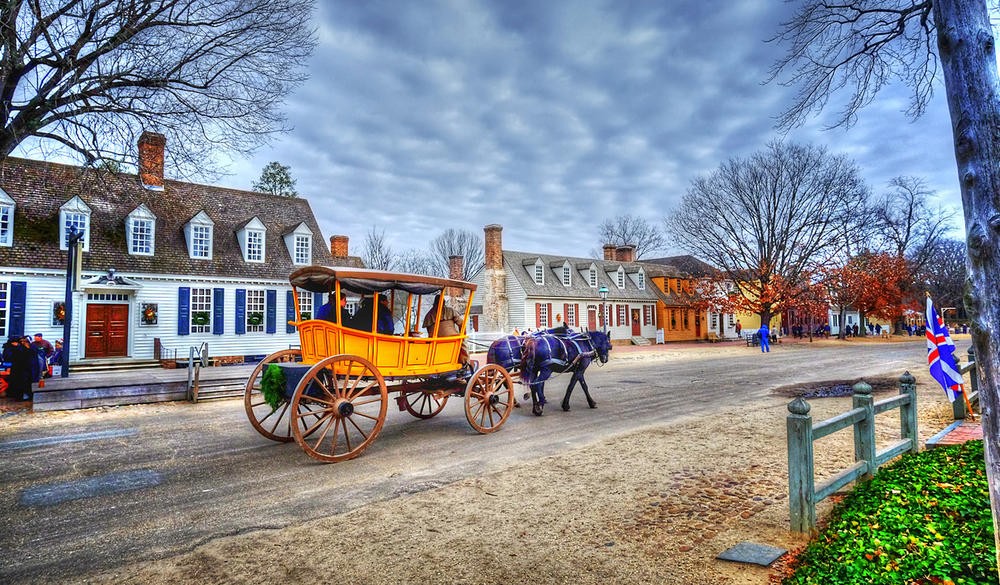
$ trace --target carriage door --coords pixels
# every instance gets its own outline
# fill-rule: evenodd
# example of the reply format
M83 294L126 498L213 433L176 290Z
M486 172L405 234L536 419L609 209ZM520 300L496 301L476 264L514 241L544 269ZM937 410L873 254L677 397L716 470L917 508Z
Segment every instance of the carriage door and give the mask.
M597 311L596 307L592 306L588 306L588 331L598 331L597 320Z
M641 330L640 311L637 309L631 309L631 332L632 336L641 336Z
M86 314L86 331L85 358L114 357L127 357L128 341L128 326L129 304L88 304Z

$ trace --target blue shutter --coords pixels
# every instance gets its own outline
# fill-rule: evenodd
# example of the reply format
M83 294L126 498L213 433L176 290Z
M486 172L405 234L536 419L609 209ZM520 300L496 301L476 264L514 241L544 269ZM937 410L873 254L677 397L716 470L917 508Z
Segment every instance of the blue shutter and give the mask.
M11 282L10 309L10 327L9 336L21 336L25 335L26 294L27 283L23 281Z
M213 318L212 333L216 335L224 335L224 289L220 288L213 288Z
M265 332L268 334L272 334L276 333L276 296L277 291L272 289L266 290L265 303Z
M246 334L246 319L245 315L246 311L246 289L237 289L236 294L235 328L235 334Z
M190 334L190 287L179 287L178 292L178 335L184 336Z
M295 315L293 293L290 289L286 295L286 333L289 334L296 332L296 327L287 324L287 322L295 320Z

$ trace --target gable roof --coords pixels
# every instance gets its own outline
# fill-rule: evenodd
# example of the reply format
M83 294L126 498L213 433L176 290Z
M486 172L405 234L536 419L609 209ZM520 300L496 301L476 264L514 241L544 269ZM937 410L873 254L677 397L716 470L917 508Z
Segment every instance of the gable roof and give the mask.
M645 259L641 262L674 267L678 271L688 276L697 278L710 276L718 272L716 268L707 263L702 261L691 255L681 255L652 259Z
M121 273L185 274L256 279L285 279L300 266L295 266L281 237L304 223L313 234L312 264L334 264L333 260L307 200L234 189L167 180L162 191L143 188L137 175L113 173L54 163L9 157L0 164L0 187L16 202L13 247L4 249L4 266L61 269L66 268L66 252L59 248L59 208L76 195L91 208L89 252L84 253L84 270L106 271L111 266ZM154 256L130 255L127 250L126 217L140 205L144 205L156 216ZM212 260L194 260L189 257L183 226L200 212L204 213L214 222ZM264 264L244 262L236 233L256 215L266 227L266 256Z
M641 267L649 277L649 268L639 263L608 262L601 260L510 251L503 250L503 259L508 271L529 297L574 298L593 298L600 301L598 289L602 284L609 289L608 299L654 301L657 297L655 287L647 281L644 290L640 290L631 278L625 277L625 289L618 288L617 282L608 276L608 272L615 273L621 265L627 272L638 272ZM530 273L525 267L532 267L540 260L545 270L544 283L540 285L535 282L533 268ZM570 286L564 286L562 279L562 267L567 261L574 270ZM585 274L580 273L588 269L593 264L597 270L597 287L591 287Z

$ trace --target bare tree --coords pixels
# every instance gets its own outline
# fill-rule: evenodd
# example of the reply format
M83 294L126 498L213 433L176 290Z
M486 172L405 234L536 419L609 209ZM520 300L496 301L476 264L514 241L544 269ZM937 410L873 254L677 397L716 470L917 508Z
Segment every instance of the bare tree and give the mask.
M696 178L678 206L665 220L665 229L678 245L720 269L741 296L760 314L762 323L767 323L776 311L792 302L796 294L808 288L810 275L830 260L843 252L842 222L867 201L868 191L856 165L845 157L830 155L821 147L774 142L747 158L731 158L709 175Z
M605 219L599 226L601 245L610 244L617 246L635 245L635 259L639 260L650 253L662 250L667 246L662 232L655 225L640 217L626 214L617 216L612 219Z
M965 241L950 239L940 239L936 243L921 271L915 274L916 282L934 297L935 303L943 307L956 307L959 318L966 318L963 302L963 292L967 275Z
M835 3L806 0L792 19L785 24L776 39L788 44L788 55L774 66L773 78L800 87L797 99L780 121L788 128L822 109L836 90L848 88L852 95L842 112L841 121L850 125L860 108L872 102L881 88L891 80L901 80L913 91L909 114L920 115L927 106L939 73L943 77L951 118L966 230L968 275L971 288L964 297L972 328L981 395L987 468L998 556L1000 560L1000 438L1000 327L1000 297L994 293L1000 288L1000 204L995 195L1000 189L1000 99L994 35L987 0L847 0Z
M292 176L290 166L283 165L276 161L272 161L263 168L260 179L252 184L253 191L288 197L297 197L298 193L295 189L296 181Z
M420 274L432 276L447 276L441 273L439 264L433 256L427 251L416 249L408 249L397 256L395 263L395 270L402 272L414 274Z
M384 229L379 229L374 226L366 233L366 239L361 252L361 257L366 267L370 269L379 270L391 270L395 264L395 255L390 245L386 242Z
M284 119L279 109L283 98L305 78L303 68L316 42L309 22L315 0L162 0L155 2L81 2L77 0L0 1L0 155L0 162L30 137L80 155L88 165L98 160L133 161L137 138L146 128L163 133L174 147L167 150L168 162L182 174L206 175L212 152L221 147L245 154L253 150L274 132L284 130Z
M475 273L485 264L485 252L482 238L474 232L449 228L431 241L430 246L431 253L437 265L436 273L442 276L449 276L449 256L463 256L463 271L462 280L470 280Z
M934 192L926 187L926 183L918 177L899 176L890 181L890 190L884 194L875 210L875 223L879 229L879 234L887 240L889 251L897 256L908 259L912 272L920 272L929 260L938 243L949 229L955 214L940 208L933 209L929 206L928 199Z

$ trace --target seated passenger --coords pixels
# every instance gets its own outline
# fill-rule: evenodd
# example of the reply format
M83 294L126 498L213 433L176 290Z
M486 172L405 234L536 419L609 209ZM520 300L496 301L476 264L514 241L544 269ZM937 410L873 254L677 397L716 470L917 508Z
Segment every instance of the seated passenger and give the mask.
M331 321L335 321L335 315L333 311L333 296L331 293L328 297L327 302L319 307L316 311L314 318L317 319Z
M361 331L372 331L372 325L374 310L372 297L363 297L357 310L353 316L345 322L346 326Z
M452 308L445 305L442 309L440 320L437 316L437 312L440 299L440 293L434 297L430 311L426 315L423 321L423 327L427 330L428 336L433 336L435 324L440 321L437 334L438 337L445 337L456 336L460 334L462 323L462 318Z
M377 310L377 333L390 335L394 334L394 322L391 308L387 297L382 293L379 297L379 304Z

